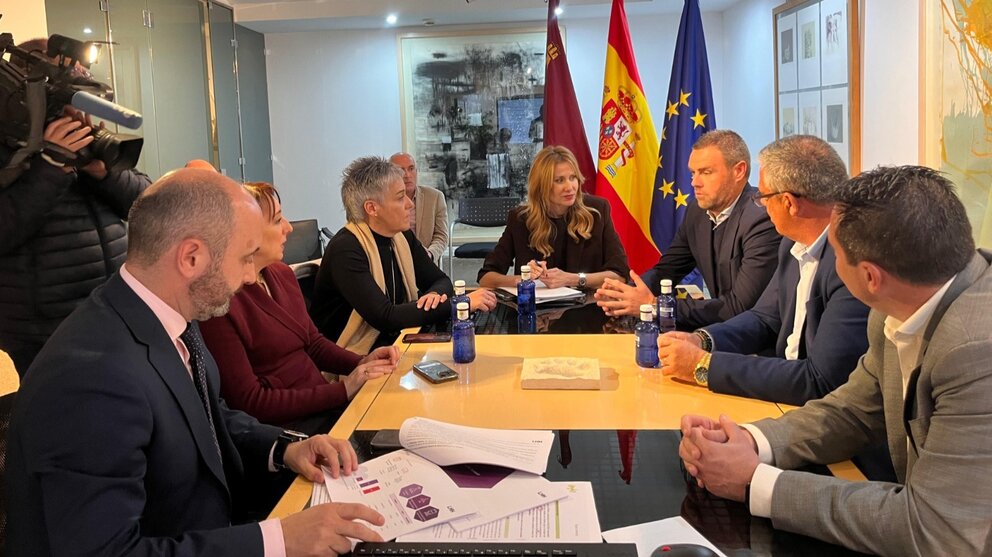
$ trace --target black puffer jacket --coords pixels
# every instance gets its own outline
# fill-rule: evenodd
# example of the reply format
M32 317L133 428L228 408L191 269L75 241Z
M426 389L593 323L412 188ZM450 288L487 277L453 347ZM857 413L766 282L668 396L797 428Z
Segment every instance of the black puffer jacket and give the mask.
M67 173L35 156L29 169L7 188L0 189L0 349L23 352L26 347L40 347L66 316L96 288L117 271L125 259L127 247L125 219L132 203L149 184L148 177L135 171L112 174L99 181L84 173ZM0 153L0 160L7 160L7 153Z

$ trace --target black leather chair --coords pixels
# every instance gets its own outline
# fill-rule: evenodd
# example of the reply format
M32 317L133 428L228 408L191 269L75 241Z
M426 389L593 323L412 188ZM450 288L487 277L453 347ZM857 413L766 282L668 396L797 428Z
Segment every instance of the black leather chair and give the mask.
M478 227L500 227L506 225L508 213L521 202L517 197L493 197L491 198L466 198L458 201L458 216L449 224L449 256L448 260L449 276L453 276L453 258L462 258L485 259L494 249L497 242L472 242L460 245L456 249L451 242L454 236L454 226L458 223Z
M311 300L315 285L316 277L319 267L319 263L302 263L294 267L294 271L304 298L307 310L309 311L311 304Z
M289 221L294 230L288 235L284 250L283 262L290 265L321 258L323 254L325 236L328 240L332 234L327 228L320 229L316 219L305 219L307 220Z

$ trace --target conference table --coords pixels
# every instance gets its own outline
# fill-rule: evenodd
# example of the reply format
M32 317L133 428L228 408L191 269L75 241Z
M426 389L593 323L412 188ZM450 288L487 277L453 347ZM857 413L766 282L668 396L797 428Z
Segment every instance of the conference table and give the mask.
M677 453L680 419L684 414L725 415L739 423L783 415L784 407L774 403L714 393L698 386L663 377L658 369L640 369L634 362L634 335L625 333L632 321L614 323L606 328L613 334L519 334L476 335L477 358L470 364L453 363L450 343L398 344L402 355L394 374L369 381L354 398L331 431L332 436L351 439L362 460L380 455L368 443L375 431L399 429L405 419L417 416L474 427L554 430L556 434L546 477L553 481L591 480L602 530L680 515L728 555L848 555L845 550L813 539L775 530L768 519L751 517L744 505L714 497L685 479ZM600 364L601 390L524 390L520 386L522 359L558 356L597 358ZM280 518L307 507L313 484L298 477L270 515ZM411 371L413 364L425 360L439 360L459 373L458 380L433 384ZM812 470L857 479L857 469L849 464ZM595 331L603 331L602 321L589 324ZM568 319L568 312L557 311L556 319ZM582 331L582 325L573 323L569 330ZM587 308L572 315L586 316Z

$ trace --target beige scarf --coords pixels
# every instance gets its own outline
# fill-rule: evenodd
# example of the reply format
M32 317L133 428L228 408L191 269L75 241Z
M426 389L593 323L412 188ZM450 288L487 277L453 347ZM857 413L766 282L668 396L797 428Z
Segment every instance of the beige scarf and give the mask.
M339 346L359 354L367 354L380 333L380 332L367 323L354 309L346 325L337 342ZM383 269L378 248L368 223L349 223L345 226L358 240L369 261L369 266L376 284L385 295L386 290ZM391 240L394 254L399 264L401 277L406 291L407 301L416 301L417 290L411 252L408 241L402 233L397 233Z

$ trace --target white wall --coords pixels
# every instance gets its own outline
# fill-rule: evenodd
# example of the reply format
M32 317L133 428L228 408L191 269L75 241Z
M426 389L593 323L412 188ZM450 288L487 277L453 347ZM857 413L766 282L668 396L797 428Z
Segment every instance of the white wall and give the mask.
M402 148L397 47L397 35L408 30L358 30L266 34L268 85L272 134L274 182L281 190L286 214L292 219L317 218L321 225L336 229L345 223L339 194L340 172L355 157L371 154L387 156ZM564 20L567 54L577 96L590 144L596 147L609 17L608 8L601 18ZM641 77L656 126L662 122L679 19L678 15L640 16L630 19L630 32ZM703 14L717 118L722 127L729 123L724 117L723 76L723 18L721 14Z
M275 183L284 192L285 210L292 219L317 217L321 224L335 229L345 222L338 191L341 171L354 158L368 154L388 155L402 148L396 36L405 30L267 33L266 40ZM871 0L864 14L862 133L862 166L866 169L882 164L905 164L918 162L919 138L919 3L907 0ZM755 154L774 138L774 99L772 11L783 0L743 0L723 13L703 14L718 126L739 131ZM605 10L601 18L563 20L571 72L590 145L596 146L609 15ZM656 125L662 122L679 16L675 14L630 17L630 32L641 78Z
M336 231L345 221L339 191L341 172L349 162L360 156L374 154L388 156L401 149L400 107L396 36L394 31L363 30L266 34L266 63L273 160L273 181L280 190L285 214L291 219L317 218L321 226L327 226Z
M724 86L721 90L725 109L719 116L718 126L733 129L740 133L750 148L754 166L759 150L775 139L774 76L774 49L772 25L772 11L783 0L744 0L724 12ZM751 179L753 186L757 183L756 172Z
M43 0L3 0L0 4L0 11L3 15L0 26L3 32L11 32L15 42L20 43L30 39L48 36L47 28L45 4Z
M862 168L866 170L885 164L919 164L920 126L920 34L919 30L920 6L917 0L871 0L865 2L864 27L862 99Z

